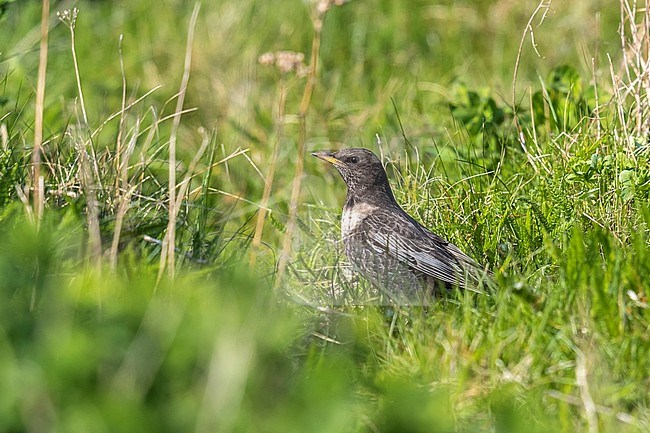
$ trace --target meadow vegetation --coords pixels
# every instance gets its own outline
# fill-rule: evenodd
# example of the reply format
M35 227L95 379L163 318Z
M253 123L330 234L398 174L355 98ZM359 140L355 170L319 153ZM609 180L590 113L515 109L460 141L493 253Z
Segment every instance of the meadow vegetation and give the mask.
M629 0L590 2L441 1L228 1L54 1L42 27L43 0L0 1L0 431L59 432L223 431L334 432L641 432L650 430L650 312L647 299L650 276L650 11ZM339 220L346 187L335 172L308 155L309 151L366 146L382 156L399 203L423 224L451 241L494 272L495 287L480 293L453 293L424 310L357 305L357 293L368 286L350 274L339 240Z

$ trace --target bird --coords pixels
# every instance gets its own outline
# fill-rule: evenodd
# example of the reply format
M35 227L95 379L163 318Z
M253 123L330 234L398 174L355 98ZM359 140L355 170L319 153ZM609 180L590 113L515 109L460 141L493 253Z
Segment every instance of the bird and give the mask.
M411 305L425 303L454 287L475 290L485 273L483 267L453 244L429 230L414 219L397 203L381 160L371 151L364 148L344 148L337 151L318 151L310 154L331 164L337 169L347 186L347 194L341 217L341 235L346 255L354 270L367 279L392 301Z

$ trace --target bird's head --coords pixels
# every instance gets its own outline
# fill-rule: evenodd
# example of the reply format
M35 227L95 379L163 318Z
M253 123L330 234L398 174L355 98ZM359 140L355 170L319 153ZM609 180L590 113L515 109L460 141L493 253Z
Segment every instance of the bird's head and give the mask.
M353 195L359 195L371 191L376 191L380 194L384 193L394 200L393 195L388 182L386 173L379 159L374 153L367 149L361 148L346 148L335 152L329 151L321 151L312 153L313 156L328 162L335 166L348 186L349 193Z

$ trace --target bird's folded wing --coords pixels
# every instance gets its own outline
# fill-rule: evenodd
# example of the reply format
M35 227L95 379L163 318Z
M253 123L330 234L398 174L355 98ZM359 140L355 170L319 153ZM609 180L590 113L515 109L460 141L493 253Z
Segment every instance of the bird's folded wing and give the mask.
M414 225L411 221L404 219L395 222L391 230L386 230L386 226L378 221L376 216L370 216L364 219L364 224L368 226L365 231L368 244L380 254L387 254L406 264L412 268L443 282L458 285L464 285L465 281L464 269L460 265L457 258L448 247L452 245L431 233L425 231ZM383 231L376 228L380 226L384 227Z

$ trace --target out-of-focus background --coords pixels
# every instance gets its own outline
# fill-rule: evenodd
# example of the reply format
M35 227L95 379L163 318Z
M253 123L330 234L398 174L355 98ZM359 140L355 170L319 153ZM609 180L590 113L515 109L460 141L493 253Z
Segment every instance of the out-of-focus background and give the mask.
M120 432L139 431L451 432L642 431L649 429L650 352L648 307L650 191L648 10L633 2L604 0L575 2L319 0L239 1L52 1L47 19L47 71L38 73L44 1L0 0L0 431ZM455 243L494 272L496 287L481 293L451 293L424 311L358 305L368 284L351 275L340 245L338 222L346 188L334 170L309 155L310 151L365 146L382 156L399 203L424 225Z

